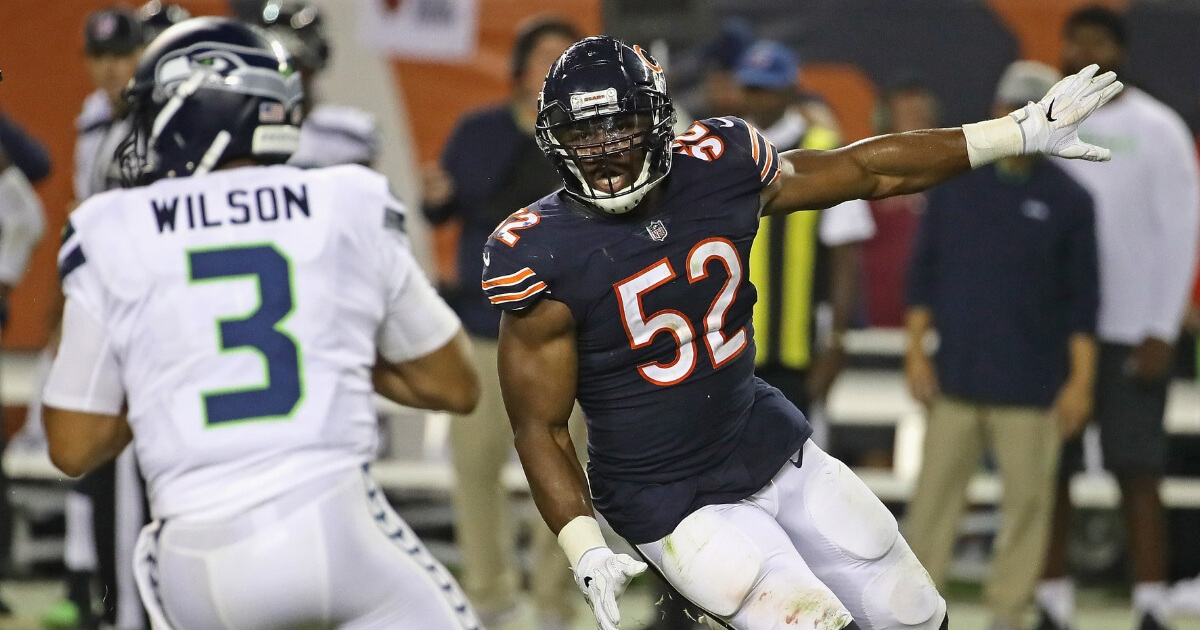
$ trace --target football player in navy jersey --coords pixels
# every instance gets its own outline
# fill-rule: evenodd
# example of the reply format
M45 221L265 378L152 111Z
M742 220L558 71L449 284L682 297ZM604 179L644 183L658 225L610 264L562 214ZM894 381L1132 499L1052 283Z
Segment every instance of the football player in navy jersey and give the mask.
M881 136L828 152L799 150L780 153L755 129L736 117L706 119L677 137L671 132L674 115L662 70L646 52L607 36L578 41L561 56L548 74L539 103L537 138L564 178L565 188L511 215L495 230L484 251L483 289L503 312L499 343L500 380L520 457L541 515L557 534L602 630L619 628L617 597L646 564L608 549L594 516L594 508L662 575L716 624L744 630L784 627L933 629L947 626L945 603L900 534L893 516L855 475L808 440L811 430L803 415L776 390L755 377L751 315L757 292L745 275L760 216L919 191L957 174L1006 156L1038 152L1097 161L1108 160L1109 151L1080 141L1077 124L1122 88L1112 72L1097 76L1094 66L1061 81L1041 100L1000 119L945 129ZM576 398L587 414L590 464L585 476L570 441L566 423Z

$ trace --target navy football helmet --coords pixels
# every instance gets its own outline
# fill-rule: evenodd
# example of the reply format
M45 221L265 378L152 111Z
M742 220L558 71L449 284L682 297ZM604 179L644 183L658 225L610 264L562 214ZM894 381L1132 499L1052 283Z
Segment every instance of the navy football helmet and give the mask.
M536 136L540 147L554 162L564 180L567 193L610 214L622 214L635 208L648 192L667 175L671 167L674 113L662 69L647 52L636 46L631 47L612 37L601 36L583 39L566 50L550 69L539 97L539 111L536 124Z
M260 30L231 19L215 17L189 19L166 30L145 50L125 94L130 107L131 132L117 151L125 186L144 184L165 177L199 175L235 158L251 158L260 163L284 163L298 146L302 89L299 74L293 70L283 45Z
M330 49L321 13L314 4L300 0L268 0L259 14L260 21L259 25L281 41L295 58L296 62L306 71L319 72L325 68L330 56Z
M168 28L191 17L190 12L178 4L156 0L149 0L139 8L138 13L147 41L151 41Z

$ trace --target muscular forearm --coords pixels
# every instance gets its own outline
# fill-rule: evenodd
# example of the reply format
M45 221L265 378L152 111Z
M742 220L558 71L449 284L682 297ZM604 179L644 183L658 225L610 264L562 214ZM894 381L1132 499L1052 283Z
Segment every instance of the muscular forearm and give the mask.
M833 151L793 150L780 154L784 176L763 191L763 214L772 215L816 208L827 208L852 199L873 199L923 190L970 168L965 137L961 129L938 129L887 135L868 139Z
M881 136L858 142L846 148L867 174L871 187L862 197L873 199L922 191L971 168L966 142L962 129L933 129Z
M578 460L567 427L563 426L552 429L542 427L516 431L515 444L537 508L550 529L556 534L569 522L579 516L592 516L593 512L586 480L582 466Z
M42 417L47 436L51 460L62 472L72 477L79 477L116 458L133 439L131 430L124 417L66 410L43 405Z
M479 378L470 362L470 342L461 328L446 344L429 354L399 363L390 363L380 356L372 371L373 383L377 392L387 398L403 405L416 408L448 411L459 414L471 413L477 403L480 395Z

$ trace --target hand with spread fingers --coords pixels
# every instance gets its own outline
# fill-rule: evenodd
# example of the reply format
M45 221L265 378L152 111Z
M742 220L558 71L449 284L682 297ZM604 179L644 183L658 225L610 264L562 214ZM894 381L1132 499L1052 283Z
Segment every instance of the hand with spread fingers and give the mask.
M1093 63L1077 73L1063 78L1037 103L1029 103L1025 107L1010 114L1021 128L1024 144L1022 153L1042 153L1067 158L1104 162L1111 159L1110 149L1083 142L1078 135L1078 125L1094 111L1117 95L1124 87L1112 71L1096 76L1099 67Z
M614 553L609 547L595 547L582 555L574 571L576 582L594 611L598 630L620 630L620 613L616 599L622 594L630 580L648 569L647 565L625 554Z

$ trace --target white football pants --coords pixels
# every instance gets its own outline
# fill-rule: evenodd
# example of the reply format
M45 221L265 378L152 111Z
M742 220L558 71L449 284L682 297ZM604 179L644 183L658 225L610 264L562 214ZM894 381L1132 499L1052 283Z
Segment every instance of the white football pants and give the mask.
M686 517L671 534L658 541L636 546L658 572L693 603L737 630L768 630L803 627L819 630L839 630L854 620L862 630L891 629L937 630L945 616L946 605L899 531L894 516L844 464L822 451L810 440L803 446L801 466L788 461L766 487L739 503L707 506Z
M368 472L358 471L304 485L263 506L228 520L206 523L155 520L142 531L135 557L138 588L156 630L253 630L326 628L353 629L473 630L481 628L475 614L452 576L432 557L405 522L392 509Z

